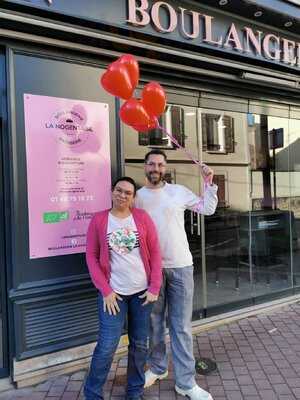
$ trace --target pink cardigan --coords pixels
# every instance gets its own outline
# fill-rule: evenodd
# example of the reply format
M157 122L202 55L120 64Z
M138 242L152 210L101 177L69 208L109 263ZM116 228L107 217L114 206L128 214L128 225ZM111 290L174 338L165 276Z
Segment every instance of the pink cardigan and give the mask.
M105 297L111 293L112 289L109 284L110 278L110 264L108 244L106 239L108 222L109 209L96 213L93 217L90 223L87 234L86 260L91 278L95 286ZM159 244L155 226L149 215L143 209L133 208L132 213L139 234L140 248L140 253L145 269L148 280L148 290L156 296L159 292L162 278L161 265L161 258Z

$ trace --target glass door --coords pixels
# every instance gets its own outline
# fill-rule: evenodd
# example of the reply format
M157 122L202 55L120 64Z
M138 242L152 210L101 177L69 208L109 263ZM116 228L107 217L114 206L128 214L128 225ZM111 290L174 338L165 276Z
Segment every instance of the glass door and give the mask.
M291 189L296 195L297 187L290 185L290 180L296 175L290 176L289 165L290 150L289 146L290 122L288 118L289 107L284 105L239 99L228 96L207 95L203 94L200 101L202 160L215 168L215 181L219 187L218 195L219 199L218 209L213 216L205 217L205 253L207 296L207 315L233 310L246 305L250 305L286 295L293 287L292 274L291 244L297 242L295 211L291 213Z
M249 195L250 191L249 158L247 134L247 117L248 101L232 97L201 93L200 102L200 107L198 111L201 152L203 161L214 169L215 175L214 180L218 187L218 206L214 215L204 217L204 224L205 240L201 240L205 255L205 264L203 268L206 272L205 290L207 294L206 315L209 316L239 308L252 302L253 292L252 270L250 263L244 264L241 256L243 237L248 235L241 230L241 220L249 217L250 205ZM247 243L243 244L247 252Z
M299 291L300 283L300 107L290 107L289 132L288 152L290 197L290 218L291 222L290 229L290 239L292 252L291 267L294 287Z
M294 213L291 213L291 193L289 163L290 150L289 143L290 122L288 116L290 107L267 103L250 102L248 120L248 138L250 155L251 201L251 215L249 221L243 221L243 225L249 232L251 253L247 260L252 266L255 289L254 295L257 302L283 295L293 287L292 277L291 252L292 232L295 228Z

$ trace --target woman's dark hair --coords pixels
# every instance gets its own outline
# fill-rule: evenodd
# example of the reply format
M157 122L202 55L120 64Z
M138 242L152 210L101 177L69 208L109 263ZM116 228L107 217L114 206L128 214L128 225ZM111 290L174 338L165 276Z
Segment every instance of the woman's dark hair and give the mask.
M122 176L124 177L121 177L115 180L112 186L112 190L114 190L114 189L117 184L118 183L122 181L125 181L131 183L134 188L134 196L136 195L137 187L137 185L135 181L130 177Z

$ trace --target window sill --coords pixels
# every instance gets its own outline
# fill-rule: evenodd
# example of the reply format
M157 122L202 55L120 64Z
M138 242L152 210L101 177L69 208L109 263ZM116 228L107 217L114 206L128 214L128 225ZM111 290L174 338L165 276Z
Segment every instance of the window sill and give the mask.
M228 154L228 152L226 151L219 151L209 150L204 151L209 154Z

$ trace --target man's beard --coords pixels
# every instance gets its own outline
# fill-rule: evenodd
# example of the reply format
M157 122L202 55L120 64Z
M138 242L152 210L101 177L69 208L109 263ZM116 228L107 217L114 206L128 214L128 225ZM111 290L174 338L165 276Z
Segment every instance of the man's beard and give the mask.
M156 185L160 184L163 180L164 178L164 174L160 172L149 172L145 174L148 180L151 184Z

